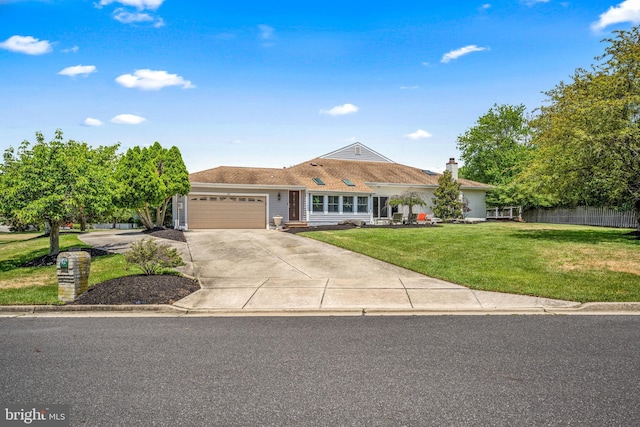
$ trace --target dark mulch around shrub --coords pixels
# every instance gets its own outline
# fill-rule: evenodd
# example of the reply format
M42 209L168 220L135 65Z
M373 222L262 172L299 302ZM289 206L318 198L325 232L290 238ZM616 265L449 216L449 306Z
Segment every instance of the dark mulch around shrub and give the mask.
M286 229L285 231L291 233L296 233L312 231L342 230L346 230L358 228L381 228L394 229L417 228L421 228L432 227L437 226L432 224L410 224L388 225L370 225L368 224L360 226L350 223L348 224L325 225L319 226L299 227Z
M159 228L157 227L150 230L144 230L143 233L150 235L154 237L162 238L182 242L186 242L183 231L179 230L172 229L166 228Z
M133 275L112 279L95 285L86 292L80 295L72 304L112 305L131 304L171 304L200 289L198 282L192 279L175 275L154 275L150 276L140 275Z
M58 254L54 255L45 255L34 259L20 265L20 267L42 267L56 265ZM81 251L88 252L92 258L109 255L112 255L113 253L104 250L93 248L72 248L64 251Z

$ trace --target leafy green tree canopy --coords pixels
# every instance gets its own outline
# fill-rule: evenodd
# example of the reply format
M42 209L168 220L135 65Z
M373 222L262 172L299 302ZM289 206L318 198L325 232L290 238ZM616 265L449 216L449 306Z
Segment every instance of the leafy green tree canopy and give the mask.
M64 142L62 131L57 130L53 139L47 143L42 133L36 133L36 142L33 146L26 140L19 147L17 151L12 147L5 151L3 161L0 167L0 217L11 222L26 224L35 224L44 222L50 229L50 254L59 253L59 229L61 224L77 219L81 211L88 212L97 215L109 209L113 190L111 178L117 145L93 149L86 144L70 140Z
M175 147L168 149L164 148L156 141L151 147L145 148L136 147L129 149L119 162L116 175L119 183L119 187L116 202L119 207L134 209L145 227L149 229L163 226L168 204L172 197L177 194L184 195L190 191L190 184L187 170L182 159L179 149Z
M517 186L513 184L514 179L529 163L532 153L532 148L530 141L532 132L526 114L526 109L524 105L494 105L489 111L478 119L475 125L457 138L457 146L461 153L461 158L465 163L460 169L460 176L464 178L495 186L487 194L487 204L495 206L526 203L520 196Z
M528 121L525 115L525 106L500 105L496 104L484 115L478 119L475 125L457 138L457 146L461 153L461 158L465 163L460 169L460 177L492 185L500 185L509 183L518 172L523 161L526 160L531 149L529 144L531 133Z
M533 123L536 131L532 142L536 149L536 155L529 169L522 173L522 180L536 192L553 196L560 205L573 206L577 205L633 207L640 213L640 28L635 27L628 31L615 31L615 37L604 40L608 44L603 55L597 58L598 63L589 69L577 69L568 84L562 82L546 93L548 100Z

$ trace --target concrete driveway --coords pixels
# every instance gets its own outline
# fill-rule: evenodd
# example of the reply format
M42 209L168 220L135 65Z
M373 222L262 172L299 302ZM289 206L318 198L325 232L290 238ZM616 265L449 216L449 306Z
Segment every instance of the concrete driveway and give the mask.
M271 230L193 230L185 232L187 243L157 239L178 249L187 266L177 269L187 275L198 278L202 288L173 305L193 311L241 313L260 312L292 313L309 312L327 313L395 312L440 311L470 312L504 310L543 312L548 308L577 307L579 303L541 298L472 290L462 286L429 277L365 256L297 235ZM128 250L131 243L149 236L139 231L123 230L108 230L81 234L78 238L94 247L120 253Z
M470 310L522 308L542 309L546 307L572 306L578 303L471 290L465 287L432 278L365 256L297 235L269 230L196 230L186 232L194 273L201 283L202 289L177 302L176 306L197 310L336 310Z

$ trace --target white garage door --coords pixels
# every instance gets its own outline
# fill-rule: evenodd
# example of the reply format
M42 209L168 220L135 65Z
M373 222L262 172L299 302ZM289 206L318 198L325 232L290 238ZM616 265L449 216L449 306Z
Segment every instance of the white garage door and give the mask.
M266 197L249 196L193 195L188 196L188 226L192 229L229 229L266 228Z

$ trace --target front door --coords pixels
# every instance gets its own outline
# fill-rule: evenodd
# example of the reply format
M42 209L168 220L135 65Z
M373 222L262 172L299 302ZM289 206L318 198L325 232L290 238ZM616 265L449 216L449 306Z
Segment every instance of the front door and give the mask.
M300 221L300 209L299 205L300 199L300 191L289 191L289 221Z

